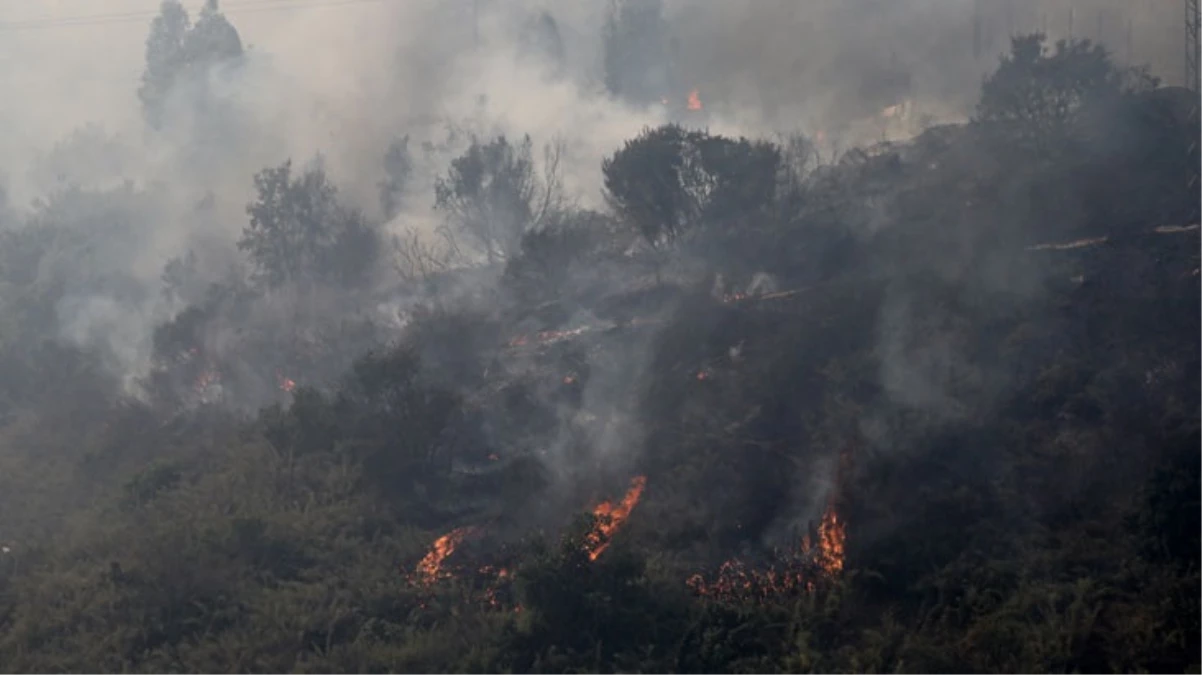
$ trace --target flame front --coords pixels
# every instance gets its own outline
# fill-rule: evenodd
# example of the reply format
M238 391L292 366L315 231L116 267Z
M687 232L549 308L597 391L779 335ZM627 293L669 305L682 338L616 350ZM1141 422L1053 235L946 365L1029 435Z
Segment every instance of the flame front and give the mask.
M844 564L844 549L846 536L845 525L839 518L834 506L830 505L825 512L818 528L818 543L817 562L824 571L832 575L836 574L842 571Z
M603 501L594 508L593 515L598 519L593 529L586 538L585 549L588 553L590 561L596 560L608 547L614 534L628 518L631 512L640 499L646 483L646 477L641 475L632 479L631 486L619 504L615 505L608 501Z
M724 602L765 601L778 596L814 592L818 579L836 577L844 568L845 526L832 502L827 508L818 527L816 548L808 534L802 538L799 549L763 569L750 569L740 560L732 559L722 563L711 581L701 574L695 574L686 579L686 585L696 594Z
M436 539L427 555L418 564L416 570L417 574L426 585L433 584L443 575L441 567L446 558L453 553L458 544L471 532L471 528L463 527L454 530Z

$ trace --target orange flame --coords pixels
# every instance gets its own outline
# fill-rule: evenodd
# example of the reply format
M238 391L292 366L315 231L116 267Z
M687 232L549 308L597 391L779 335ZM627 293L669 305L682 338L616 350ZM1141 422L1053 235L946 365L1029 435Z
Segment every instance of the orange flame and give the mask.
M807 578L806 570L794 560L778 568L773 566L764 571L749 569L738 559L730 559L720 566L712 582L707 580L700 574L695 574L686 579L686 584L695 594L727 602L751 600L762 602L776 596L813 591L815 582Z
M738 559L728 560L720 566L711 581L701 574L693 574L684 582L695 594L726 602L758 601L763 602L780 595L814 592L817 578L834 577L842 571L844 566L845 525L839 518L832 503L824 513L818 529L818 545L814 548L809 535L804 536L800 544L800 554L788 554L765 570L749 569Z
M416 572L427 586L445 576L441 569L442 564L448 556L452 554L464 537L471 533L472 527L463 527L454 530L436 539L427 555L417 564Z
M687 107L688 111L700 111L703 109L698 90L694 89L688 94Z
M833 505L830 505L824 513L818 529L818 547L817 562L824 571L832 575L836 574L842 571L844 564L844 551L846 536L845 524L839 520L838 514Z
M603 501L594 508L593 513L597 520L593 530L586 538L585 549L588 553L590 561L596 560L608 547L614 534L628 518L632 510L640 499L646 484L646 477L641 475L632 479L630 488L617 506L608 501Z

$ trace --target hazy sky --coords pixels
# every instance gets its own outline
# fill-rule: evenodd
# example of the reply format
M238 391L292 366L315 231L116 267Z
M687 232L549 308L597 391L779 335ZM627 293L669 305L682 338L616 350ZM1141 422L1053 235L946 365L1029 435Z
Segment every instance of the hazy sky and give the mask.
M452 58L469 51L473 38L472 0L225 0L220 7L258 55L270 55L272 77L256 86L256 106L270 130L288 138L290 148L301 154L345 145L347 154L377 150L381 136L400 129L408 117L466 111L479 94L487 94L502 127L516 132L581 129L602 147L654 120L624 116L588 95L599 45L596 33L607 3L602 0L480 0L481 59ZM708 106L721 113L729 129L812 128L843 117L868 95L878 71L895 64L913 73L920 104L939 114L962 112L975 96L975 85L1005 47L1006 32L1045 29L1053 35L1102 36L1119 57L1148 62L1169 82L1180 82L1183 69L1183 0L667 0L682 73L696 81ZM113 133L140 133L136 94L148 26L159 0L0 0L0 122L8 132L0 139L1 167L11 177L32 157L83 124L94 121ZM572 87L544 85L492 58L515 34L503 19L540 7L550 8L560 23L575 74ZM980 15L983 34L981 55L972 57L973 15ZM184 2L194 14L202 0Z

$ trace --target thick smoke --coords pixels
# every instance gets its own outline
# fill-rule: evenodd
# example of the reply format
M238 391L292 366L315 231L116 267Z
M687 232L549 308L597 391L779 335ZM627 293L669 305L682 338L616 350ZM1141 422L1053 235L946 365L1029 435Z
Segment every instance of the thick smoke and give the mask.
M56 308L56 337L100 351L131 388L149 372L155 328L203 297L203 288L245 262L234 246L245 225L256 172L292 159L298 169L319 164L339 190L340 201L384 222L389 233L435 238L442 217L434 211L434 181L473 139L532 137L535 149L559 143L562 151L557 169L565 203L601 210L601 161L644 128L667 122L687 91L695 90L710 131L732 136L763 137L800 130L814 136L827 154L886 138L904 137L934 123L968 119L983 75L994 68L1010 34L1044 29L1051 37L1103 37L1123 59L1149 63L1170 80L1178 79L1179 14L1163 8L1171 3L927 0L836 2L665 0L663 45L670 65L664 104L617 99L606 90L602 56L607 3L478 0L370 2L230 0L219 5L247 48L238 67L210 67L174 87L164 105L165 124L150 127L137 100L148 26L158 9L154 0L107 2L102 12L86 2L6 3L0 10L3 25L0 124L22 132L5 134L0 151L8 205L31 212L34 199L76 191L125 193L129 211L98 218L81 203L68 219L95 218L113 233L89 254L89 270L73 270L42 260L40 273L64 289ZM951 382L988 389L994 375L978 372L959 346L943 342L939 315L920 311L901 289L880 319L881 385L898 402L955 419L967 413ZM623 423L616 392L636 386L651 346L632 340L622 359L588 382L581 407L565 417L547 458L555 473L577 469L570 436L583 427L600 464L641 445L640 429ZM316 292L303 298L280 292L252 305L241 324L207 332L203 345L235 372L253 368L230 348L243 327L292 321L302 333L341 298ZM396 291L398 279L386 270L375 278L361 300L392 331L406 324L417 299ZM405 136L412 154L412 173L396 213L382 213L378 191L388 144ZM487 273L434 293L440 300L483 304L498 275ZM163 293L164 267L193 258L177 297ZM578 311L567 327L606 322ZM875 233L885 215L878 212L863 227Z

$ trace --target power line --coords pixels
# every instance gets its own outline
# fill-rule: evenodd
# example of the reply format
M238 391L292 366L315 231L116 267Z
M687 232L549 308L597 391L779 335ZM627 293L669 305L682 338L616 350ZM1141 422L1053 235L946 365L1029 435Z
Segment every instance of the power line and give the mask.
M135 11L36 19L14 22L0 22L0 31L15 32L25 30L35 30L129 23L144 23L159 15L158 10ZM397 0L245 0L244 2L223 4L221 8L222 14L235 15L274 11L337 7L364 4L380 4Z

